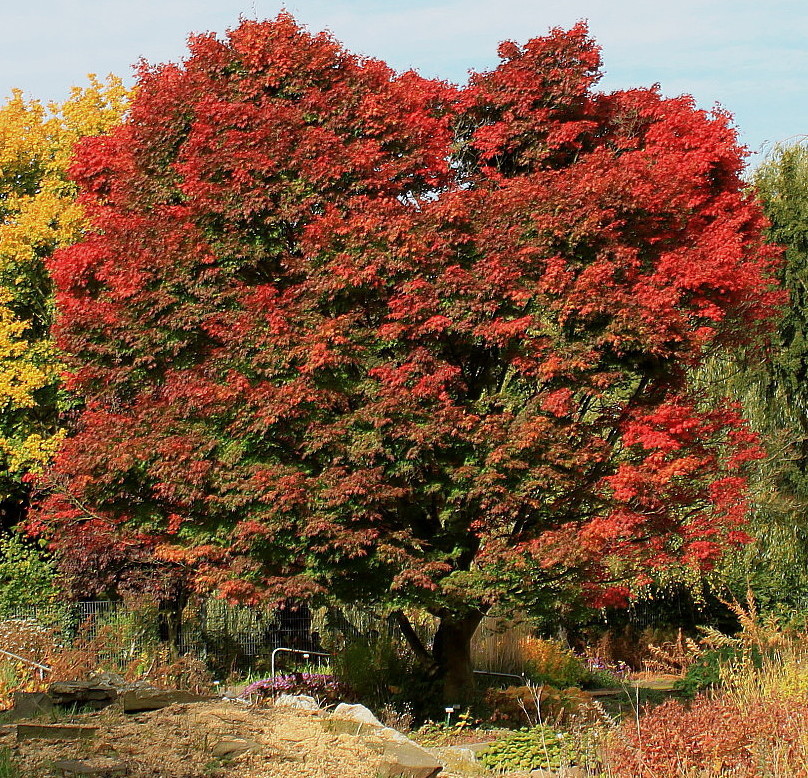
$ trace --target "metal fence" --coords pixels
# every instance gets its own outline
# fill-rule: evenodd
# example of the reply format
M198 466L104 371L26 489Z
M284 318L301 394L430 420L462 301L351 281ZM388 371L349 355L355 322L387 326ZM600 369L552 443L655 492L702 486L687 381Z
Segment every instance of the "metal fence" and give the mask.
M93 601L47 604L0 613L0 620L27 619L59 633L59 642L66 646L95 643L96 652L123 668L140 657L149 657L160 643L182 655L204 660L214 671L223 675L234 669L269 672L274 650L282 648L295 650L277 654L279 670L283 671L299 664L301 655L308 654L313 664L324 662L320 653L339 654L348 644L374 645L380 637L382 644L393 640L405 654L404 640L397 624L386 613L367 608L311 608L304 604L271 609L228 605L223 600L210 599L192 602L179 614L172 614L175 620L174 643L165 644L165 615L154 606L132 607L117 601ZM514 672L521 639L534 632L529 622L519 623L491 616L484 619L474 638L472 652L478 669L490 673ZM410 615L411 624L425 646L431 645L438 621L425 613ZM0 650L14 650L13 646L5 646L0 639Z
M230 605L220 600L209 599L189 604L181 614L173 614L177 626L174 647L180 654L194 656L224 668L249 668L264 660L268 667L272 651L281 647L310 652L328 651L353 639L392 630L388 621L371 611L356 609L311 609L305 604L291 605L273 610ZM118 601L86 601L73 603L59 603L17 608L0 614L0 621L23 620L35 622L58 633L64 646L92 643L117 645L123 660L127 657L135 657L146 648L165 641L165 614L152 607L132 608Z

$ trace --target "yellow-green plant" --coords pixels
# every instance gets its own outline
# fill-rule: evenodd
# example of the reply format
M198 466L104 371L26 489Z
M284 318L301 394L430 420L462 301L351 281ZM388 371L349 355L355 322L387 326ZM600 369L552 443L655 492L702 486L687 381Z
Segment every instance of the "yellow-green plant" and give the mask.
M790 630L783 629L777 616L770 613L762 614L759 610L753 594L748 591L746 606L736 601L726 603L738 619L741 629L731 637L711 628L704 628L703 644L716 649L732 649L726 652L727 659L719 663L719 674L725 690L743 702L769 698L783 698L805 695L808 691L808 635Z

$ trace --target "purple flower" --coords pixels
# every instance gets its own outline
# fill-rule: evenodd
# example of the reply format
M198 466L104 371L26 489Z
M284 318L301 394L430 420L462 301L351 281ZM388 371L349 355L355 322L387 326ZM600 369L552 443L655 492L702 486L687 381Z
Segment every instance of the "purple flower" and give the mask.
M348 692L347 687L336 679L333 675L303 672L287 674L268 678L257 681L246 687L243 693L245 695L257 695L263 697L275 696L279 694L303 694L317 698L332 700L345 697Z

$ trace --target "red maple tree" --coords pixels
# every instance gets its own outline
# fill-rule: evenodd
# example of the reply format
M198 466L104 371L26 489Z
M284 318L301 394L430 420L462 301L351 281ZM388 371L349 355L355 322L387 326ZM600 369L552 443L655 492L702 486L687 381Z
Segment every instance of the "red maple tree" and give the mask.
M713 350L753 338L780 299L771 282L775 252L762 244L760 208L743 193L743 154L727 116L697 110L690 98L665 99L654 89L598 93L599 51L582 25L500 50L501 65L457 88L351 55L325 34L310 35L285 14L270 22L245 21L225 37L195 36L184 63L141 69L136 99L126 123L110 136L85 141L72 168L95 228L83 242L56 254L51 267L58 290L58 339L72 361L71 387L86 404L55 465L55 476L70 487L44 501L31 523L67 549L84 504L101 520L152 539L161 558L186 566L197 585L246 602L287 596L328 598L390 605L418 654L443 674L447 699L460 699L470 679L469 641L484 614L494 606L535 607L553 597L580 595L596 605L619 601L638 574L679 561L709 565L728 544L744 539L744 462L757 454L754 441L733 409L708 410L687 390L687 369ZM402 608L423 607L440 620L432 651L419 644Z

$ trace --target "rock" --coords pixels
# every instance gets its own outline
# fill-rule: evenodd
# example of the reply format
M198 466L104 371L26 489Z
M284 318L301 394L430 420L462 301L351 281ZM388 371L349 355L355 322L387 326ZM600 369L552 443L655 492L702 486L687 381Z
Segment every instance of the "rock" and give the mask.
M123 690L132 687L132 683L127 681L124 677L116 673L110 672L101 672L93 674L88 677L88 681L97 684L102 685L119 690Z
M401 743L414 743L406 735L390 727L384 727L374 733L384 740Z
M379 778L434 778L442 771L442 764L424 749L411 742L404 743L388 740L385 745L382 761L377 774Z
M212 755L219 758L227 756L237 756L250 751L255 751L261 749L261 744L256 742L241 738L226 738L219 741L212 746L210 750Z
M49 714L53 709L53 703L50 697L46 693L38 692L15 692L13 695L13 707L6 715L6 719L14 721L21 719L27 719Z
M475 752L470 748L459 746L447 746L443 747L437 747L428 749L445 767L452 771L457 772L466 771L474 766L479 764Z
M377 776L381 778L433 778L441 772L442 764L431 754L395 729L384 727L371 711L363 705L340 703L328 718L321 721L325 731L358 736L368 748L382 755L382 761Z
M17 740L39 739L60 740L70 740L91 739L97 734L97 728L83 725L55 725L33 724L17 724Z
M339 719L330 717L325 719L320 720L321 725L326 732L340 735L343 734L354 736L372 736L377 734L381 728L377 726L346 719Z
M487 741L476 743L464 744L463 748L472 752L476 758L478 754L486 749L490 746L493 741Z
M239 684L241 685L229 686L220 692L223 699L237 700L242 697L247 686L247 684Z
M107 706L116 700L118 696L118 691L115 687L104 681L89 680L85 681L55 682L48 687L48 695L54 704L64 706L71 705L92 707L97 709Z
M274 701L275 707L290 708L300 710L315 711L319 711L320 707L314 698L304 695L292 695L284 694L278 696Z
M51 766L55 770L60 771L63 776L99 776L110 777L128 774L128 769L125 763L112 759L100 758L88 761L76 760L65 760L53 762Z
M122 703L124 712L136 712L162 709L176 703L190 703L206 701L212 698L185 691L169 690L163 690L151 688L136 688L122 693Z
M577 767L565 767L555 771L543 769L538 769L530 771L530 776L537 778L585 778L587 774L583 768Z
M340 703L331 714L331 718L347 720L380 728L384 728L382 724L368 708L360 704L354 704Z

